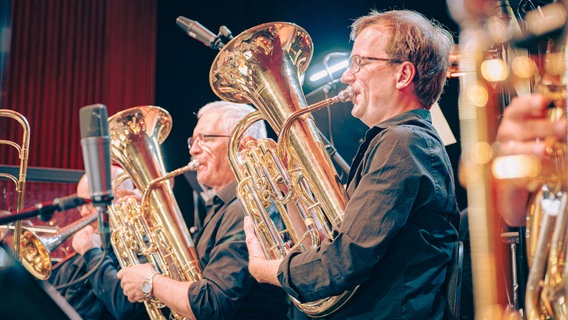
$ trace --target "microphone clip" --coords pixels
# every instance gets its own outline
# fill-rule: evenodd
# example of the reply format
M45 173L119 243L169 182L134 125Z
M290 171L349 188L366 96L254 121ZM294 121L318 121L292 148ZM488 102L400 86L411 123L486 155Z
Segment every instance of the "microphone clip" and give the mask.
M220 50L225 44L224 40L225 41L227 42L234 38L233 37L232 33L226 26L222 25L219 28L219 32L216 37L215 40L215 45L211 48Z
M210 48L216 50L220 50L224 47L226 42L230 41L233 37L232 33L226 26L222 25L219 27L219 31L218 33L213 39L210 44Z
M205 45L213 49L222 49L225 45L224 41L232 40L233 36L230 30L224 25L220 26L218 34L216 35L198 22L187 18L180 15L176 20L176 24L185 32L191 37L201 42Z
M92 204L95 206L106 207L106 206L111 204L114 197L112 193L107 193L99 196L92 196Z

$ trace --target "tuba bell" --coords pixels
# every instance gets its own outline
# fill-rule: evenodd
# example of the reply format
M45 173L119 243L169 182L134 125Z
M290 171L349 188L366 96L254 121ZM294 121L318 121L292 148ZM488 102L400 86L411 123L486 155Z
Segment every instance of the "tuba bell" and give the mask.
M238 183L237 195L247 215L251 216L267 257L272 258L284 257L293 250L307 250L319 246L322 240L333 237L332 231L343 219L344 210L348 201L348 196L323 145L312 118L298 114L308 107L300 85L299 77L308 67L313 51L311 38L303 28L291 23L276 22L262 24L242 32L225 45L214 60L210 73L210 84L213 90L221 99L239 103L252 103L258 110L242 120L233 132L230 142L229 159ZM346 303L357 289L353 288L339 295L309 302L292 301L303 312L311 317L324 317L333 313ZM252 123L262 119L266 120L275 132L281 132L277 147L272 140L259 140L256 146L250 145L245 152L237 153L240 137ZM343 93L341 98L331 99L323 104L329 104L350 99L349 93ZM280 213L278 219L271 218L274 207Z
M197 281L201 279L201 270L195 249L188 230L171 188L170 179L187 171L196 169L198 163L194 162L166 174L159 145L166 139L171 129L172 120L167 110L154 106L141 106L128 109L109 117L109 130L112 159L122 167L137 188L144 192L140 202L133 198L129 198L112 205L109 211L109 218L112 230L111 237L111 244L122 267L130 266L138 263L138 256L144 256L165 276L178 281ZM158 301L144 301L151 319L165 319L159 308L164 306ZM178 314L172 315L177 318Z

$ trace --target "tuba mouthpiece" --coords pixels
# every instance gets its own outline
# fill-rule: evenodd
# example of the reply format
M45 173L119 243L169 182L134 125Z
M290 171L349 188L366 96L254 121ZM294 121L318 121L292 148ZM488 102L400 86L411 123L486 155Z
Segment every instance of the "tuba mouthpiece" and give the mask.
M187 164L187 168L188 166L190 171L191 169L192 171L197 170L197 169L199 165L199 161L195 159L191 161Z
M343 90L338 93L337 97L340 102L344 102L351 101L351 100L354 96L354 93L352 87L348 86L347 88Z

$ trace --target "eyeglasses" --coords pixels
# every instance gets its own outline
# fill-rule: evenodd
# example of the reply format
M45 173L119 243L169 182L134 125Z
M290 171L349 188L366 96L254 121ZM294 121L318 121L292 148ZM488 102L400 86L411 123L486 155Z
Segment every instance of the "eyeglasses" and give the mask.
M356 74L361 68L363 60L374 61L383 61L393 63L401 63L404 61L397 59L381 58L360 56L356 54L351 56L348 61L348 68L352 74Z
M188 147L188 149L191 149L191 147L194 143L202 147L203 143L207 143L211 142L214 138L228 138L231 136L227 135L207 134L198 134L195 136L189 137L187 141Z

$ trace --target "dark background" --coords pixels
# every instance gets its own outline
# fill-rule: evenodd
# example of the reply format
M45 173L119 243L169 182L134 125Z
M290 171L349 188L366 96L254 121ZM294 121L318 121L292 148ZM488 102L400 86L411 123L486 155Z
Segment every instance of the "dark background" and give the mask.
M331 52L349 52L352 44L349 40L350 23L359 16L365 15L372 9L382 10L389 9L412 9L438 21L447 27L454 35L457 43L458 29L456 23L450 18L445 0L381 1L261 1L257 0L241 1L198 1L167 0L158 2L158 21L156 79L156 104L166 109L171 113L174 122L172 132L164 144L167 168L173 169L184 165L190 160L185 140L191 135L196 119L193 113L208 102L218 100L209 86L209 70L217 52L192 39L177 26L175 20L179 15L197 21L217 35L220 26L224 25L230 29L235 36L241 32L262 23L280 21L296 23L309 33L313 41L314 51L311 67L321 63L325 55ZM316 114L316 120L321 131L327 134L332 131L331 139L335 144L339 152L349 163L366 128L350 115L350 106L338 106L329 117L326 111ZM459 141L459 122L457 112L457 98L459 87L458 79L450 79L440 102L441 107L456 137ZM177 178L175 188L176 196L182 208L192 206L190 194L191 190L183 178ZM310 87L306 82L304 90L310 104L322 97L316 87ZM460 153L459 143L447 148L456 169ZM458 186L458 195L461 208L465 207L465 192Z

